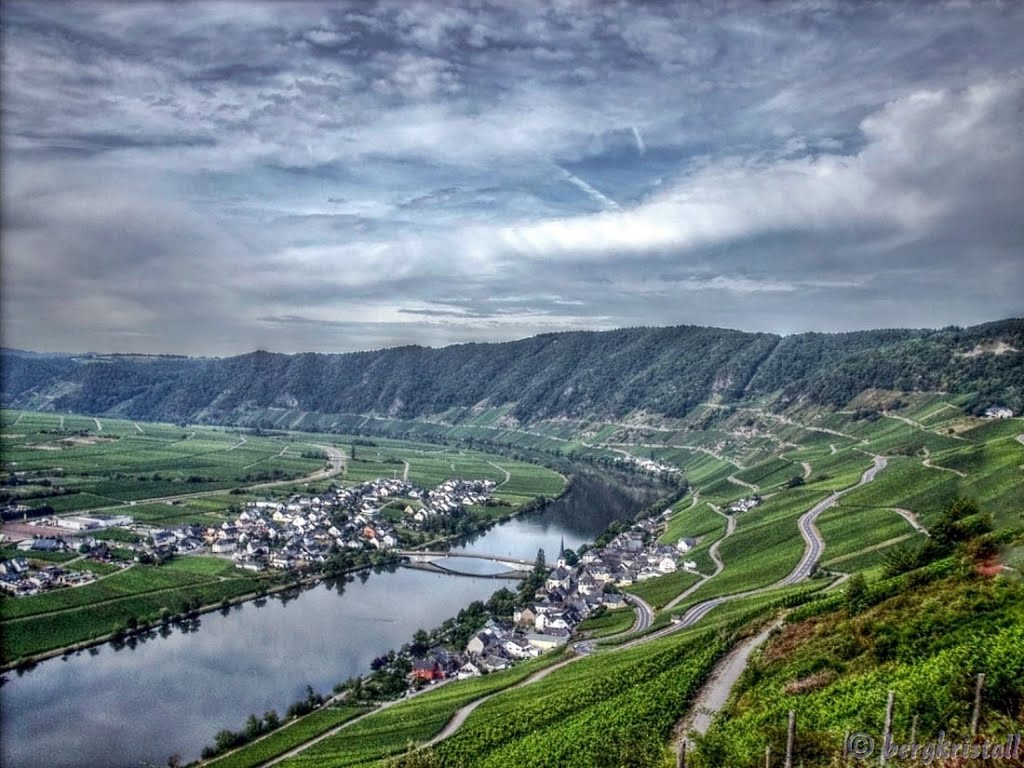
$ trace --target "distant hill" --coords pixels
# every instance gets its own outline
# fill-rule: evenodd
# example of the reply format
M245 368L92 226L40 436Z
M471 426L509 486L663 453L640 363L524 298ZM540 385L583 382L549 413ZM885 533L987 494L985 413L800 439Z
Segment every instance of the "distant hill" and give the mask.
M453 408L503 407L521 423L554 418L615 418L638 412L682 417L702 401L726 403L772 395L782 404L806 402L840 407L865 390L938 391L974 396L970 406L978 410L992 403L1006 404L1019 414L1024 407L1024 319L1017 318L966 328L934 330L881 330L834 334L811 333L788 336L689 326L546 334L507 343L458 345L437 349L414 346L336 355L252 353L224 359L110 355L50 356L5 349L0 352L3 406L160 420L181 420L230 423L254 408L287 407L313 412L374 414L409 419L437 416Z

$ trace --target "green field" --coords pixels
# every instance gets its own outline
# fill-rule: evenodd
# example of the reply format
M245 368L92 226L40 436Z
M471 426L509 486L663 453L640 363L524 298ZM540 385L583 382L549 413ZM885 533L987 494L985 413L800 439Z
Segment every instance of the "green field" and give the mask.
M381 439L370 441L345 436L304 433L261 435L210 427L185 427L47 413L3 411L3 473L19 482L5 487L9 496L30 507L51 506L57 514L89 510L110 510L132 516L137 523L161 526L189 523L215 525L232 518L243 501L288 493L305 486L289 482L325 468L323 445L336 447L346 459L344 469L335 482L354 483L408 473L409 480L429 488L453 478L493 480L498 485L494 497L507 505L471 509L481 521L509 515L517 505L560 493L566 481L560 474L538 465L474 451L403 440ZM132 621L156 622L163 612L179 613L188 601L209 605L251 594L275 576L257 576L216 558L184 557L162 567L138 565L117 574L105 567L90 569L108 578L75 590L59 590L28 598L0 599L0 627L4 634L2 663L110 634ZM125 531L113 530L99 534L112 542L130 542L138 537ZM75 556L61 554L38 558L60 562ZM280 480L278 487L262 488L261 484ZM49 497L57 487L72 492Z
M53 591L32 597L0 599L0 627L3 631L3 663L9 663L19 658L103 636L125 626L129 620L159 622L162 612L181 613L186 602L196 600L203 605L214 605L226 598L234 598L254 592L268 580L247 571L238 570L228 561L212 557L189 556L179 558L163 566L136 565L124 570L107 571L107 577L83 587Z
M700 576L683 570L677 570L675 572L634 584L624 589L641 598L655 608L659 608L663 606L673 598L698 581Z
M603 615L590 617L584 620L576 627L575 635L582 638L602 638L621 633L629 629L634 623L636 616L635 612L630 608L621 608L605 612Z
M283 763L292 768L329 765L334 766L369 765L387 757L404 751L410 743L419 743L430 738L440 731L458 708L485 695L510 687L536 672L559 661L560 654L551 653L508 670L469 680L451 682L436 690L376 712Z
M253 768L286 752L333 728L357 717L368 710L362 707L339 705L318 710L275 731L261 739L237 750L207 763L212 768Z

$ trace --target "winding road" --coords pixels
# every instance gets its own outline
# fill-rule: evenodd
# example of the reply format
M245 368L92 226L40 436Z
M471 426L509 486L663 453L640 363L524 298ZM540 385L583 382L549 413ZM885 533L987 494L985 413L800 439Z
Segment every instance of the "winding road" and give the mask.
M692 626L718 606L726 602L763 593L777 588L794 584L809 577L824 550L825 544L814 524L818 516L837 502L842 496L871 481L888 463L884 456L874 456L872 466L863 473L858 483L843 490L834 492L799 518L798 525L806 545L803 557L790 574L778 582L763 587L710 599L692 606L679 622L610 648L609 653L635 647ZM581 641L571 646L576 655L545 668L514 685L480 698L457 710L442 730L431 739L418 746L417 750L431 747L453 735L478 706L505 691L524 687L540 680L553 672L588 656L594 647L593 641ZM737 677L751 652L771 632L769 628L750 641L746 641L726 657L717 685L708 692L708 710L720 698L722 707L734 680L733 671ZM637 619L629 630L603 639L604 642L646 630L653 624L654 612L650 605L633 595L627 597L637 610ZM299 753L366 716L365 715L347 722L263 765L270 766ZM725 567L718 554L717 546L735 530L736 519L716 510L728 519L726 535L708 550L716 564L715 576ZM708 576L676 598L666 608L677 603L712 576ZM385 707L398 702L389 702Z

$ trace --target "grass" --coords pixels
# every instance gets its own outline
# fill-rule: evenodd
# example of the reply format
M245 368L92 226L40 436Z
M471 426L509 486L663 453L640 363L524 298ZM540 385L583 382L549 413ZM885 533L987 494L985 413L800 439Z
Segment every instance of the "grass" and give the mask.
M804 542L798 531L797 519L825 496L821 492L793 490L766 501L758 507L737 516L737 529L733 535L721 543L719 553L726 566L723 572L700 588L693 596L695 601L769 585L786 576L798 562L804 549Z
M562 659L558 653L551 653L506 671L468 680L451 682L436 690L376 712L283 763L288 768L331 766L358 766L369 765L405 750L410 743L422 743L437 734L451 718L457 709L479 698L514 685L534 673Z
M331 443L347 456L346 483L404 474L407 463L410 481L430 488L452 478L492 480L501 486L494 496L510 505L472 509L482 520L513 513L515 505L561 492L566 480L558 473L541 466L479 452L402 439L374 439L372 445L357 444L343 435L296 433L268 436L210 427L183 427L101 418L102 431L93 418L49 413L2 411L3 422L9 426L17 420L17 431L5 432L2 468L36 484L17 487L36 496L21 500L29 506L51 505L58 513L114 508L143 524L163 527L184 523L215 525L231 517L244 500L273 494L267 489L232 495L225 491L280 478L302 477L324 467L324 458L302 457L323 451L315 447ZM109 634L133 619L154 621L163 612L177 613L191 599L207 605L253 592L268 578L237 570L224 560L186 557L160 568L137 566L85 587L0 602L0 628L4 632L3 662ZM117 544L136 540L134 534L112 529L99 535ZM37 495L57 487L74 492L51 498ZM287 424L303 425L309 420L300 413L288 416ZM162 499L183 496L172 504ZM275 491L288 492L287 483ZM129 560L134 552L122 551Z
M276 730L264 738L243 747L225 756L213 760L206 764L212 768L255 768L265 762L277 757L335 727L355 718L367 711L364 707L339 705L318 710Z
M725 530L726 522L724 518L712 510L705 504L691 505L692 499L688 497L673 507L674 512L670 519L665 531L659 539L660 542L674 545L682 538L698 538L716 534L711 538L718 538Z
M798 724L795 760L810 765L828 765L841 752L844 735L853 732L881 736L888 692L896 694L892 725L896 743L907 743L912 726L928 740L941 728L955 738L968 732L973 702L975 674L986 672L980 733L997 737L1014 731L1018 724L1024 665L1024 601L1019 582L953 578L901 591L894 597L857 612L842 608L789 625L773 636L734 689L730 703L690 756L698 767L752 768L763 764L766 743L776 755L784 750L787 713L795 710Z
M698 581L700 577L696 574L682 570L678 570L669 574L637 583L625 588L625 590L643 599L655 608L660 608L673 598Z
M0 603L0 628L3 632L3 662L7 663L18 658L81 642L110 633L124 626L131 619L157 621L163 609L178 614L188 600L198 599L202 605L214 605L226 598L234 598L255 592L265 580L248 572L235 569L231 563L219 558L181 557L162 567L139 565L117 572L112 565L100 570L114 575L80 588L58 590L27 598L5 598ZM93 570L83 561L83 568Z
M144 499L232 488L262 480L304 476L323 467L323 460L301 457L304 448L279 437L243 436L235 431L209 427L180 428L156 424L140 424L141 433L132 422L102 418L103 431L98 431L92 418L46 413L23 412L13 437L5 436L2 463L3 471L16 470L27 480L40 479L75 493L64 496L47 497L36 495L22 500L29 506L51 505L58 513L96 509ZM4 423L13 423L19 412L4 411Z
M608 611L602 615L585 619L576 627L575 636L583 638L603 638L626 631L632 626L635 620L635 612L630 608L621 608Z
M884 508L868 508L847 506L842 499L839 505L824 512L818 519L817 526L825 541L825 548L823 565L828 566L831 561L908 534L917 535L909 522L895 512ZM844 571L849 570L849 560L838 568Z

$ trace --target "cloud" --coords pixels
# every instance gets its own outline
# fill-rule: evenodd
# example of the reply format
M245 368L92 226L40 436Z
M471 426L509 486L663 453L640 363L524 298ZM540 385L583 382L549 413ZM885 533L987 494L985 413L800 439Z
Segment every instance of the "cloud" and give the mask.
M553 329L696 323L780 330L967 323L1020 312L1022 155L1019 133L1024 59L1018 39L1024 8L1013 4L755 5L419 2L194 4L185 15L172 3L55 5L13 1L1 5L4 120L0 123L4 342L37 349L104 349L228 354L252 348L338 350L415 340L418 344L505 338Z

